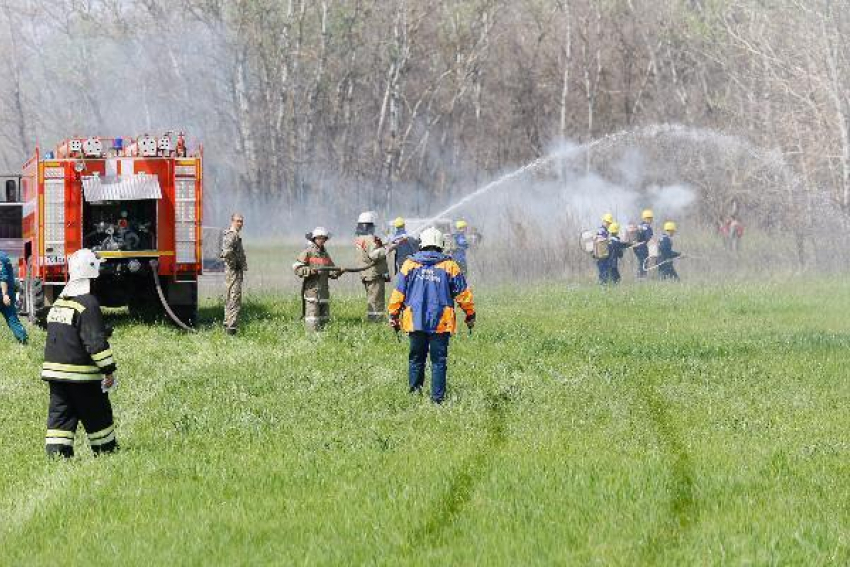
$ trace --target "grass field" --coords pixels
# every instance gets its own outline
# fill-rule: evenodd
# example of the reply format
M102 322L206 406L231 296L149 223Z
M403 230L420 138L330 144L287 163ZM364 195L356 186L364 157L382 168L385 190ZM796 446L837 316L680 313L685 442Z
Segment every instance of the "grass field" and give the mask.
M479 326L473 336L459 335L451 344L448 402L440 408L406 390L406 344L396 342L388 328L363 324L360 298L343 297L333 305L336 323L320 338L303 335L295 297L251 296L243 335L229 339L213 324L191 337L164 326L146 327L118 318L113 342L121 383L113 397L122 452L105 458L92 459L83 437L78 437L78 457L71 462L47 462L42 455L47 393L37 376L45 335L34 330L30 348L16 347L5 330L0 345L3 374L0 384L0 565L549 565L849 565L850 561L850 391L850 285L844 279L713 287L651 284L605 291L592 287L540 286L530 290L478 289ZM219 317L218 307L210 302L206 317Z

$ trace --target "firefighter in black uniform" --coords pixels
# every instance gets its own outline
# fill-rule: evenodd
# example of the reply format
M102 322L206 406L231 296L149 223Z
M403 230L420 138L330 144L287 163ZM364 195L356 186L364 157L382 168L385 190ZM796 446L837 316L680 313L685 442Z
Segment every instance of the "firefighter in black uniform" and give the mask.
M95 454L114 451L117 447L112 409L108 393L116 384L114 374L116 368L98 301L91 293L91 280L99 276L100 259L89 249L81 249L69 257L69 281L48 314L45 356L41 377L49 383L50 393L46 439L46 451L49 456L73 457L74 451L74 438L78 423L82 421L92 450Z

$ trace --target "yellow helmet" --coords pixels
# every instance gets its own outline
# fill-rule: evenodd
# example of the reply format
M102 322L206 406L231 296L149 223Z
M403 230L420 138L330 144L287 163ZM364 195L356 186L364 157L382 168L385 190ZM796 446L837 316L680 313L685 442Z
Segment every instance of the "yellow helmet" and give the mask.
M393 227L398 228L404 227L405 225L405 219L399 216L392 222Z
M455 225L457 229L462 229L467 227L467 222L464 220L458 220Z
M672 221L666 221L663 226L663 230L666 231L674 232L677 230L676 223Z
M607 213L602 216L602 222L610 224L614 222L614 218L612 213Z
M608 230L611 235L618 235L620 230L620 226L618 222L614 222L609 225Z
M642 220L651 220L654 218L653 211L649 209L647 209L643 211L641 216Z

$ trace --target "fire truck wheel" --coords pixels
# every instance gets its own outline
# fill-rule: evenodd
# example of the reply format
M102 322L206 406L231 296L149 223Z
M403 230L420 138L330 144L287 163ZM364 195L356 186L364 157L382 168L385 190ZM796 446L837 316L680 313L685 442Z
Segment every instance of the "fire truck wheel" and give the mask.
M32 259L30 258L27 263L26 294L26 309L29 322L42 328L46 328L47 310L45 306L45 292L42 279L33 277L32 272Z

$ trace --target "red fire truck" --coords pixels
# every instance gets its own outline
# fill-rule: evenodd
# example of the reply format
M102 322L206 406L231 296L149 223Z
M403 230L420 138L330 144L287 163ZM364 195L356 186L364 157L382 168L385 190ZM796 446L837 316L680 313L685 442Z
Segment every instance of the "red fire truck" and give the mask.
M170 132L160 137L73 138L61 142L55 150L42 153L38 148L24 167L22 177L22 248L19 260L21 287L20 311L35 323L42 323L47 309L58 296L67 281L67 258L79 248L90 248L103 258L100 277L93 283L93 292L106 307L128 306L131 312L142 314L162 308L180 325L193 326L197 316L198 279L202 271L202 146L189 152L182 133L176 136Z

